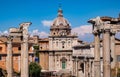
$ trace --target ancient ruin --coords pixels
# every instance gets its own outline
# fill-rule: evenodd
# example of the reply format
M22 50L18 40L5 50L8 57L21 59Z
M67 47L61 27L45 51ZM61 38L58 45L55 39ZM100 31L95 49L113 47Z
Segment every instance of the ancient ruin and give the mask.
M58 77L62 76L65 77L69 76L80 77L111 77L111 69L115 69L120 68L120 63L119 65L120 59L120 51L119 53L120 45L120 39L115 38L115 34L119 32L120 30L120 17L118 18L106 17L97 17L89 20L88 22L92 24L93 29L92 32L94 36L94 41L90 43L85 42L80 40L76 34L71 32L71 26L67 19L64 18L63 14L63 10L59 7L57 16L54 20L50 27L50 33L48 38L40 38L36 35L31 37L29 37L28 31L28 27L32 24L28 22L26 23L21 23L18 28L10 28L9 31L9 36L5 37L4 36L0 36L0 68L7 71L7 77L14 77L14 72L20 73L20 75L18 76L25 77L29 77L28 66L30 62L35 62L35 53L34 46L38 46L38 50L39 58L38 64L42 67L41 73L42 72L41 76L45 77L48 76L54 76ZM117 75L118 71L114 73Z
M7 70L8 76L6 77L13 77L13 59L12 54L13 56L12 50L13 52L12 47L12 39L18 37L22 38L21 39L21 48L22 46L21 55L21 69L20 67L21 71L21 77L28 77L29 76L28 69L28 28L31 23L22 23L21 25L20 23L20 28L10 28L9 33L10 31L9 37L8 35L7 49Z
M114 42L115 38L115 34L120 31L120 18L104 17L97 17L94 19L90 19L90 21L89 22L93 24L93 32L95 39L94 38L95 44L95 48L94 55L95 55L94 59L95 57L94 64L95 62L94 69L95 67L94 71L95 69L94 75L95 73L95 77L101 77L100 74L101 73L100 66L101 65L100 62L100 34L102 34L103 46L103 77L111 77L111 68L114 68L115 66L116 61L115 52L115 40ZM113 62L111 64L111 57L113 58Z

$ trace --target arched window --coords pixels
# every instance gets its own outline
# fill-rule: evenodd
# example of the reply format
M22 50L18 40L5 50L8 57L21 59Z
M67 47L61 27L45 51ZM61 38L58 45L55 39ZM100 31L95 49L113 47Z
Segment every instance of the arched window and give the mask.
M61 60L61 65L62 69L65 69L67 64L66 65L67 60L64 56Z
M62 61L62 69L65 69L66 67L66 62L64 61Z

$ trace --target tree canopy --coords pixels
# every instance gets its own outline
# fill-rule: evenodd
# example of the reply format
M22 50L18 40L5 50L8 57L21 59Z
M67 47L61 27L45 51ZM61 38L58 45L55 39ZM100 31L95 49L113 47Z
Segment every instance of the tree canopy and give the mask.
M29 66L29 73L30 77L40 77L41 70L41 66L37 63L33 62L31 62Z

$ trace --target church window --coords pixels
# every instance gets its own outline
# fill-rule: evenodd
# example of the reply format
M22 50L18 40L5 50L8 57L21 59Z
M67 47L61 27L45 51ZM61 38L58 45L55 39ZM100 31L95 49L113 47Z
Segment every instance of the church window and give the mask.
M58 46L58 42L56 42L56 46Z
M18 47L18 50L21 50L21 47Z
M62 43L62 48L66 48L64 47L65 43L64 40Z
M62 61L62 69L65 69L66 67L66 62L64 61Z
M120 55L117 55L117 62L120 62Z
M63 70L64 69L66 68L66 62L67 60L64 56L61 60L61 64Z
M70 45L70 40L68 43L69 47Z

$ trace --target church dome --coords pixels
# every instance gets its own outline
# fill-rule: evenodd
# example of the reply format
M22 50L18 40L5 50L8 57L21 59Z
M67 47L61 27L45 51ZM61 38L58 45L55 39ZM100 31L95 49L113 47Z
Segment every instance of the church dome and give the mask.
M55 26L59 27L57 26L64 27L66 26L67 28L69 26L69 22L64 18L62 13L63 13L62 9L59 9L58 12L58 16L57 17L53 22L51 26Z
M68 21L64 18L62 12L63 12L62 9L59 9L58 11L58 15L56 19L55 17L55 19L51 25L50 30L50 36L66 36L71 34L71 28Z

